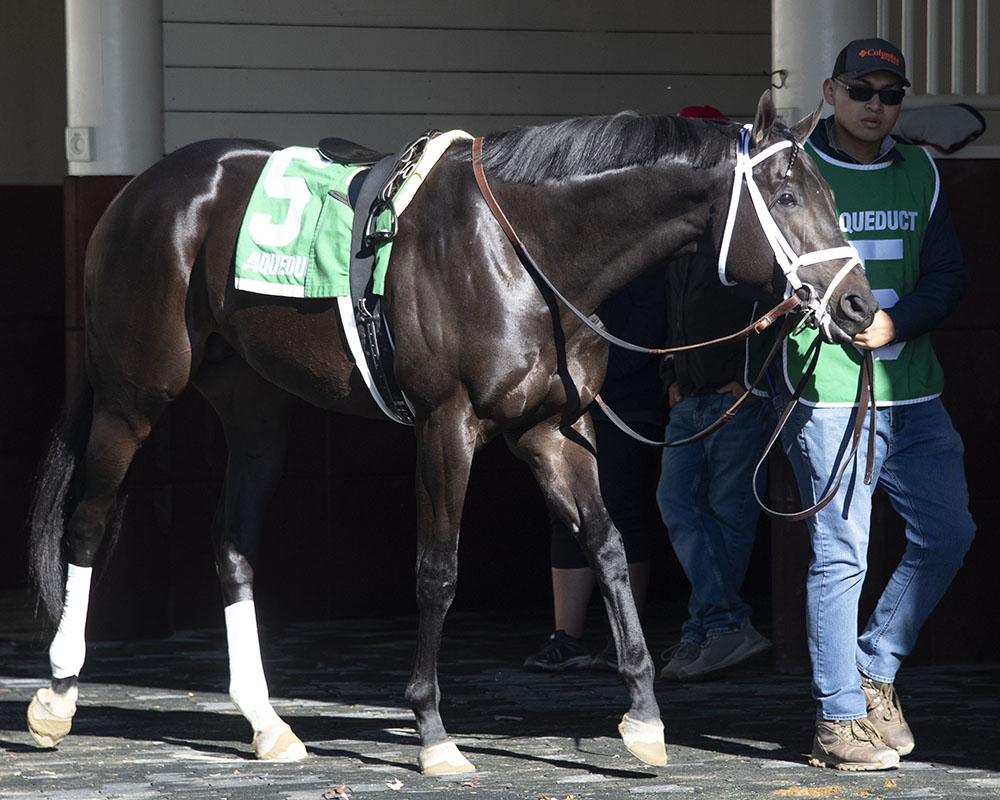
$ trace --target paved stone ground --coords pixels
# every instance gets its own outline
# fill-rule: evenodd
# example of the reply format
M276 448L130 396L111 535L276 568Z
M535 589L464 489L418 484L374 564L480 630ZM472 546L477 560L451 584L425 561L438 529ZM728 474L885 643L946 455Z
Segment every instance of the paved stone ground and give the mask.
M538 647L547 633L535 624L469 616L449 620L441 676L444 722L479 772L446 778L424 777L415 768L418 746L412 716L401 700L413 653L415 620L403 619L300 624L262 634L266 665L276 707L306 743L311 757L293 765L253 760L248 726L229 704L223 631L182 632L164 640L91 644L73 733L55 750L36 749L24 726L26 704L49 670L42 642L0 640L0 795L4 800L128 798L183 800L280 798L288 800L399 800L422 797L606 800L685 796L739 800L747 798L1000 798L1000 666L911 668L897 684L919 746L898 771L852 774L806 766L812 723L807 677L774 674L766 658L717 682L686 685L658 684L670 762L664 769L644 766L622 748L614 726L627 706L625 691L615 675L585 671L559 676L531 674L519 669L524 656ZM655 655L669 642L649 641Z

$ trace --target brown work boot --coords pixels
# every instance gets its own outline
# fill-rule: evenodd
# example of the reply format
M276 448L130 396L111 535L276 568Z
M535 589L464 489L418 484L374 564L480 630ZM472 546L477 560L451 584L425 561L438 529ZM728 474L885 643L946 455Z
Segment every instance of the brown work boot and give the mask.
M861 686L865 695L868 719L886 744L896 750L900 756L908 755L914 749L915 743L912 733L902 714L900 703L893 684L878 682L862 674L861 679Z
M894 749L886 745L866 717L852 720L831 720L817 719L816 731L809 765L827 767L848 771L882 770L899 767L899 755Z

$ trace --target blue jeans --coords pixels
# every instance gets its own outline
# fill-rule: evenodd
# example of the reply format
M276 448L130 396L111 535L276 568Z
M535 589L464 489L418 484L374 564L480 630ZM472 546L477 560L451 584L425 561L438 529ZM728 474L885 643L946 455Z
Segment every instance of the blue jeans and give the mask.
M877 413L875 476L872 486L864 486L863 477L869 426L866 420L857 456L847 470L836 496L825 508L807 520L814 554L807 574L807 636L813 667L813 693L821 719L840 720L864 717L867 711L858 671L880 682L893 682L904 657L911 652L919 630L952 581L975 535L975 526L968 509L968 494L963 463L964 446L939 398L914 404L882 407ZM836 467L848 453L854 408L812 408L799 402L788 420L783 438L805 505L811 505L827 491ZM872 496L877 484L885 490L893 507L905 520L906 549L859 638L858 631L858 606L866 571Z
M735 632L744 629L751 610L739 595L755 538L759 509L752 493L752 475L773 424L774 412L770 402L751 395L732 420L704 439L691 444L663 450L657 502L674 550L692 587L688 605L689 619L682 625L682 639L699 647L708 636ZM684 398L671 407L666 441L677 441L705 429L736 401L732 394L712 394ZM762 466L758 487L763 487L765 470Z

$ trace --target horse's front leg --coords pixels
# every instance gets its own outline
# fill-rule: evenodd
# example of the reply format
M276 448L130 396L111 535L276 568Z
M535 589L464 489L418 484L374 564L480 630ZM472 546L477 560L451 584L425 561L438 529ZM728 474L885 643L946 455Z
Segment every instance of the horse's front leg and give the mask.
M261 535L265 508L280 478L287 444L288 396L255 374L243 361L232 357L222 366L203 370L195 384L211 400L222 421L229 451L224 487L212 524L212 538L225 611L230 674L230 698L254 730L252 743L256 758L267 760L299 760L307 755L304 745L272 707L261 658L253 590L253 561Z
M594 431L589 415L585 415L566 431L553 422L541 423L518 437L508 437L508 443L514 453L529 463L552 511L562 519L572 531L591 565L605 602L618 656L618 672L630 693L631 706L618 727L626 748L644 762L655 765L666 764L663 726L653 688L655 669L646 646L628 576L628 567L620 535L609 516L600 492Z
M416 594L419 611L418 643L414 668L406 690L406 698L415 715L422 745L418 763L424 774L446 774L467 772L475 769L448 737L440 715L440 693L437 676L437 664L445 616L455 596L457 580L457 557L460 523L474 449L471 433L456 416L437 411L431 419L417 423L417 471L418 547L416 571Z

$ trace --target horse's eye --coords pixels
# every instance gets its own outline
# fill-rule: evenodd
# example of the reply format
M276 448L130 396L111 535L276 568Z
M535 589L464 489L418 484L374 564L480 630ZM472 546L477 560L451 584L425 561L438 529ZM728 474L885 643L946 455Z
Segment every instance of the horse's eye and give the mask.
M791 206L796 205L796 198L792 193L788 192L784 192L778 197L777 202L779 205L786 206Z

